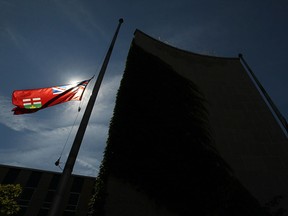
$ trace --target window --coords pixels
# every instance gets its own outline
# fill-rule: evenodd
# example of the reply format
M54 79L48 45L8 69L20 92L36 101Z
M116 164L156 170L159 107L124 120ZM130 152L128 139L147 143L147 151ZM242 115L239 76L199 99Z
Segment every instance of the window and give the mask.
M34 192L34 188L27 188L25 187L22 192L19 198L18 203L22 209L22 207L27 207L29 204Z
M76 211L77 207L80 194L79 193L75 193L71 192L69 198L67 206L66 205L66 210L75 211Z
M76 192L80 193L82 189L84 181L84 178L80 177L75 177L73 181L72 187L71 188L71 192Z
M50 208L53 201L54 196L55 194L55 190L48 190L47 194L46 195L45 199L42 206L43 209L48 209Z
M2 183L3 184L10 184L14 183L17 177L20 172L20 169L12 168L10 168L5 177Z
M41 178L42 174L42 173L37 171L33 171L29 177L29 178L26 184L26 187L31 187L36 188Z
M54 190L56 190L58 183L60 179L60 175L59 174L55 174L52 178L52 179L49 185L49 189Z
M46 209L48 211L50 208L52 204L58 183L60 179L60 174L54 174L50 182L46 196L41 209L43 213ZM42 213L41 214L42 216Z

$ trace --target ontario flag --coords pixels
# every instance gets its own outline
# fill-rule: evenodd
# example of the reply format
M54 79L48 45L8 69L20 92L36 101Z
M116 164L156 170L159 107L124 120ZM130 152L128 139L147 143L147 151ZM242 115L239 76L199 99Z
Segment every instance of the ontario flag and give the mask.
M16 107L11 110L14 111L14 115L24 114L37 112L38 110L42 109L62 103L70 101L81 100L86 87L92 78L91 79L82 81L75 84L64 85L45 88L32 89L22 90L17 90L13 91L12 96L12 102Z

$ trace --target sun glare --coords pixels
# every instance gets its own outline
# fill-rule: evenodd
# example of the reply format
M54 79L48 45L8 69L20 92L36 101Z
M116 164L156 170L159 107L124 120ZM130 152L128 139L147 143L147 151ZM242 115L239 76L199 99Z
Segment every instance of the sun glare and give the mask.
M73 85L78 83L82 81L81 79L77 78L73 78L69 80L67 84Z

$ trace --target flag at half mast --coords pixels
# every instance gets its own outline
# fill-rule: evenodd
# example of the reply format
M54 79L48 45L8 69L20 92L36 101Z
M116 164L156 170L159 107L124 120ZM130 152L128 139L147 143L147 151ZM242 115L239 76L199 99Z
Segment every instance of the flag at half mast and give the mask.
M12 98L12 102L16 107L11 110L14 111L14 115L33 113L39 110L62 103L70 101L81 100L86 87L92 78L91 79L82 81L75 84L64 85L45 88L30 89L24 90L17 90L13 91Z

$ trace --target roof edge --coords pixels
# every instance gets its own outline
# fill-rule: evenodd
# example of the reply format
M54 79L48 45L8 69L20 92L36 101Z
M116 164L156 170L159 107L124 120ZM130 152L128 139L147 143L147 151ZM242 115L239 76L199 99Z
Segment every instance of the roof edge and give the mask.
M189 54L194 55L196 55L209 58L225 59L228 60L240 60L239 53L238 57L226 57L216 56L201 54L186 50L179 48L176 47L158 40L151 36L138 29L137 28L134 32L134 39L137 34L140 34L160 44L176 50Z

